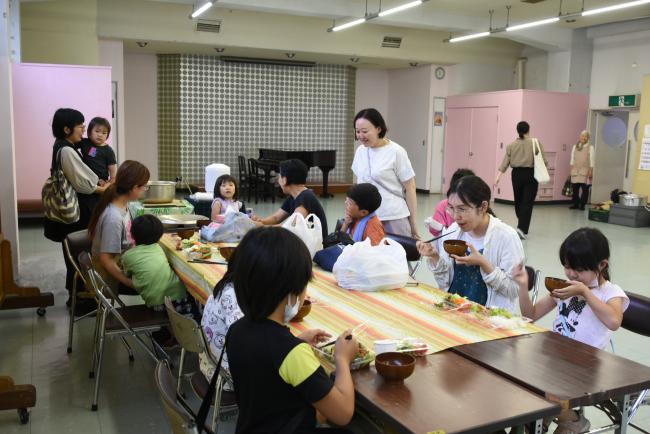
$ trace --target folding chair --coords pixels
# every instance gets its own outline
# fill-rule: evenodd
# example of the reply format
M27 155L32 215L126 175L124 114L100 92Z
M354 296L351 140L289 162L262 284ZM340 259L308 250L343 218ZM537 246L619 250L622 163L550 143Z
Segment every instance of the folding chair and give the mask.
M531 299L533 306L538 298L538 294L539 286L538 288L540 273L540 271L530 266L525 266L528 276L528 290L531 295Z
M93 349L91 377L95 376L95 387L91 410L96 411L98 407L98 398L105 339L114 336L122 337L131 336L155 362L168 358L167 354L155 341L151 336L151 332L156 331L169 324L166 313L153 311L143 304L139 305L126 306L113 292L98 273L92 267L90 256L87 252L82 252L79 257L79 263L86 274L98 301L97 319ZM149 348L142 338L141 334L147 335L151 341L153 348ZM118 303L116 308L113 304Z
M74 314L76 306L77 297L95 300L94 291L90 289L90 284L87 280L86 276L81 270L77 260L82 251L90 252L92 242L91 241L87 229L85 229L68 234L63 242L65 254L75 270L72 292L70 296L71 298L71 303L69 315L69 327L67 353L70 354L72 350L74 323L95 314L97 310L96 309L81 316L76 318ZM85 288L78 289L77 286L80 279Z
M171 426L173 434L197 434L198 432L194 418L184 406L180 404L178 400L174 383L174 378L170 369L166 362L160 360L155 369L155 382L166 414ZM207 427L203 429L209 434L214 434Z
M181 386L183 375L185 357L187 352L198 354L205 354L215 367L217 363L210 350L208 342L200 325L194 320L176 312L169 298L165 298L165 304L167 313L173 333L176 339L182 347L179 366L176 390L177 395L181 396ZM220 415L223 420L226 414L238 411L233 392L222 392L224 380L230 381L229 373L221 368L215 392L214 401L214 408L211 429L216 432L216 420ZM201 372L196 372L192 378L192 385L199 396L203 397L207 391L207 381Z
M408 264L410 277L413 279L420 265L421 261L421 256L416 247L417 241L415 238L407 237L402 235L387 233L384 235L388 238L398 242L405 249L406 253L406 257Z
M239 155L237 158L238 160L238 168L239 188L241 192L246 191L247 193L247 201L250 202L253 185L251 181L251 175L248 169L247 161L244 156ZM243 197L243 193L241 196Z

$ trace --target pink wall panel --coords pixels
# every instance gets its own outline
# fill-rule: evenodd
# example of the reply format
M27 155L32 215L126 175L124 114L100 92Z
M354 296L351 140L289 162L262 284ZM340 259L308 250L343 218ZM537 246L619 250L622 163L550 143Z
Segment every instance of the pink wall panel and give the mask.
M444 173L443 194L445 194L449 186L453 174L457 169L468 167L468 156L471 137L471 108L447 108L447 123L445 133L444 168Z
M41 189L44 182L49 175L52 147L54 140L51 130L51 123L54 112L61 107L75 108L84 114L87 125L92 117L99 116L111 119L111 67L103 67L33 64L13 64L12 69L12 80L14 127L16 151L16 183L18 200L32 200L41 198Z

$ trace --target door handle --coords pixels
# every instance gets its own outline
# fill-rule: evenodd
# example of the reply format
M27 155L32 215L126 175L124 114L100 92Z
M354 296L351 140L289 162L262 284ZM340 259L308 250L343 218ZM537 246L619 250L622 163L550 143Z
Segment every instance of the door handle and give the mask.
M629 139L627 140L626 157L625 175L625 179L629 177L629 172L630 152L630 148L631 140Z

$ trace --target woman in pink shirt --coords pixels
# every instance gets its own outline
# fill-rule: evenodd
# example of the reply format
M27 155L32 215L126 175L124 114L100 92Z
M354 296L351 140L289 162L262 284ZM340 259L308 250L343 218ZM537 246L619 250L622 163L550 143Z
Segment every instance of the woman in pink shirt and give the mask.
M434 215L425 220L425 224L431 234L435 237L441 234L442 230L450 226L454 221L454 217L447 213L446 209L448 204L448 199L441 200L436 207ZM457 183L462 177L470 175L475 175L473 171L469 169L462 168L456 170L452 176L449 188L446 194L447 198L455 191Z

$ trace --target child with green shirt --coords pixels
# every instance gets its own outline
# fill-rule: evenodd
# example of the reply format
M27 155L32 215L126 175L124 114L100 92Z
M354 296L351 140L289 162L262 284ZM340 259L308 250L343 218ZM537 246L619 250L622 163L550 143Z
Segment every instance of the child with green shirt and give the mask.
M176 304L186 299L186 288L171 268L164 252L158 242L163 233L163 226L159 219L152 215L145 214L134 219L131 226L131 234L136 246L123 253L121 259L125 274L132 279L134 288L144 300L147 306L162 309L164 305L164 299L167 295Z

